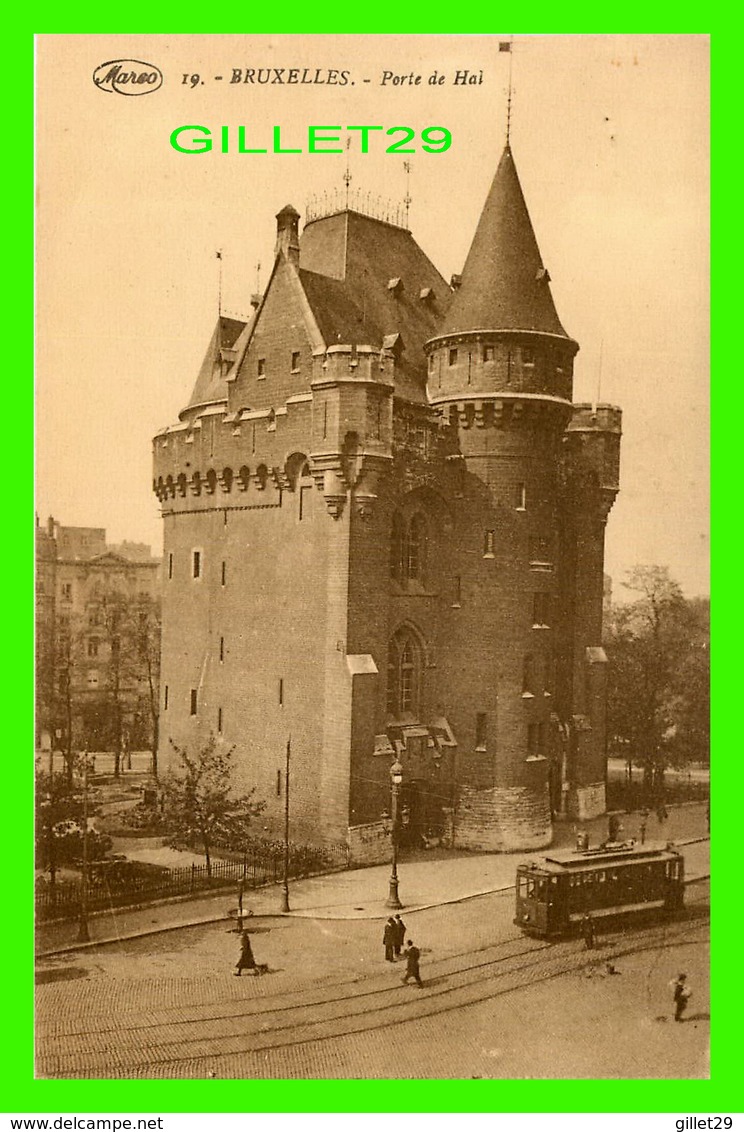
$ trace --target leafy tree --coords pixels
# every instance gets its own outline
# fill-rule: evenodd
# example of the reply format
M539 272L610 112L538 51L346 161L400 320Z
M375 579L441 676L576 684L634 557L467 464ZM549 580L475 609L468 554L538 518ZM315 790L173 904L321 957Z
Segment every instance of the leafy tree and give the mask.
M50 884L55 885L57 870L66 865L78 865L82 855L84 808L82 789L78 783L70 784L66 774L49 774L37 766L35 786L35 855L37 868L50 872ZM109 837L89 829L88 834L88 855L90 860L103 859L110 850L113 843Z
M134 645L138 662L139 677L144 689L142 699L146 714L150 721L150 739L152 754L152 771L154 778L158 776L157 754L159 739L159 692L160 670L161 624L159 603L151 599L140 599L137 617Z
M241 848L247 839L250 819L263 811L265 803L254 799L254 788L247 794L233 795L231 779L232 772L231 761L234 748L222 749L213 735L194 757L186 749L171 743L182 764L182 773L169 775L164 781L161 802L160 826L169 838L169 843L173 848L200 847L204 854L207 872L211 877L211 852L216 843L224 843Z
M607 629L606 644L610 664L608 706L609 731L617 748L626 753L630 777L633 762L642 767L645 790L649 795L662 792L666 766L707 757L707 644L706 603L689 603L665 567L639 566L631 570L624 585L637 596L631 603L614 607Z

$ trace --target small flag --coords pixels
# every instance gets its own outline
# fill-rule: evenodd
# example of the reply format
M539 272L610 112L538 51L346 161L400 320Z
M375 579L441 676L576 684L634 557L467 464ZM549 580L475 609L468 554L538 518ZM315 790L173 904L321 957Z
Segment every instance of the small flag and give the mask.
M512 48L512 45L510 41L501 41L499 44L499 52L511 52Z

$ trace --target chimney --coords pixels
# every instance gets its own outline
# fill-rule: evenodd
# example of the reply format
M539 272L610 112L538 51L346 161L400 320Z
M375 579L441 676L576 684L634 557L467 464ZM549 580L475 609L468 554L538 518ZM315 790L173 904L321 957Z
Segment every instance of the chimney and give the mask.
M275 252L276 256L283 254L295 267L299 267L299 241L298 224L300 215L292 205L287 205L276 215L277 225L277 232Z

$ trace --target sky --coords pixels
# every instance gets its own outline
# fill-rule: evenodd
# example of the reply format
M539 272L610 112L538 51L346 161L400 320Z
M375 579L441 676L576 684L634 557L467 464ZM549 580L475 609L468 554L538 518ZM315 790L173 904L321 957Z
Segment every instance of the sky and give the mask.
M704 36L514 36L512 56L497 49L508 34L488 36L40 36L37 42L37 510L66 525L105 526L110 542L145 541L161 552L161 522L151 476L151 438L186 405L218 312L218 249L222 249L222 310L246 317L258 274L265 285L272 266L276 212L290 202L303 214L308 197L343 188L346 155L306 153L308 125L402 124L416 131L414 155L387 154L372 133L369 154L349 150L350 187L401 203L406 193L405 159L410 162L410 227L418 243L446 278L461 270L504 144L510 62L512 70L511 145L561 322L581 346L575 365L574 401L605 401L623 408L621 490L607 524L606 567L619 600L625 573L637 563L666 565L688 596L708 594L708 348L708 39ZM272 127L280 126L285 145L304 149L300 154L178 153L168 144L171 130L186 125L245 127L248 147L271 147ZM97 88L92 75L101 64L120 58L155 64L165 76L161 88L133 98ZM348 83L258 85L231 81L236 72L266 68L348 73ZM447 153L422 153L419 133L427 126L445 126L453 137ZM457 70L483 81L454 85ZM383 82L384 72L422 82Z

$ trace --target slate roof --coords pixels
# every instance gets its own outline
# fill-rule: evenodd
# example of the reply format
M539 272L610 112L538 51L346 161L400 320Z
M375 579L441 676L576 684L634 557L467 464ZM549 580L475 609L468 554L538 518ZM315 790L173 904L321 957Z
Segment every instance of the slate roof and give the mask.
M544 267L520 184L511 149L506 145L482 212L462 274L462 280L439 331L443 335L472 330L521 330L538 331L568 337L558 318L549 287L549 277Z
M183 412L199 406L227 399L227 380L222 376L221 361L221 350L239 350L250 322L221 315L216 323L187 407Z
M396 356L396 394L417 401L426 401L426 360L423 350L424 343L434 336L451 299L450 287L417 244L409 230L348 210L309 223L304 228L300 242L300 280L326 345L345 343L382 347L385 336L399 334L402 347ZM420 292L428 288L432 294L422 300ZM389 283L400 279L400 285L390 288Z

